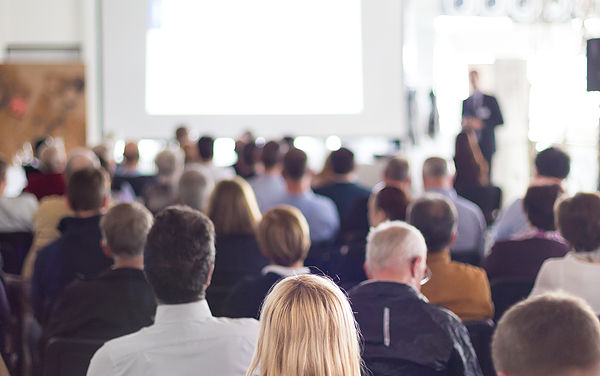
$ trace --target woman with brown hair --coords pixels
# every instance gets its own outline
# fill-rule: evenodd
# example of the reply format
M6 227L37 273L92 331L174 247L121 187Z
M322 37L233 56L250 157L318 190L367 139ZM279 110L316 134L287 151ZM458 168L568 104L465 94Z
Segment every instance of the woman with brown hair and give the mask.
M259 275L262 268L268 264L268 260L261 255L255 236L256 229L261 217L257 202L252 189L246 181L237 177L231 180L222 180L215 187L209 199L207 214L214 223L216 235L216 254L215 267L210 286L207 291L207 299L215 316L220 316L222 312L222 302L236 284L243 278Z

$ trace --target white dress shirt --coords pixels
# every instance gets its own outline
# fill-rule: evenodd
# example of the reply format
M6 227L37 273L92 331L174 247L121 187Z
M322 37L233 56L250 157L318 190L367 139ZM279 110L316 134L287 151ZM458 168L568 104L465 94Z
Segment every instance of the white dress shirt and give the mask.
M213 317L205 299L194 303L174 305L158 305L155 324L132 334L111 340L103 345L92 358L87 374L89 376L115 376L124 375L157 376L176 375L244 376L252 359L258 337L259 323L253 319L230 319Z
M586 261L581 259L572 252L561 258L552 258L545 261L539 272L533 289L530 296L536 296L548 292L564 292L581 298L586 301L597 315L600 315L600 295L597 288L600 284L600 263Z
M33 230L33 217L38 207L38 199L32 194L28 193L24 193L16 197L0 197L0 232L25 232Z

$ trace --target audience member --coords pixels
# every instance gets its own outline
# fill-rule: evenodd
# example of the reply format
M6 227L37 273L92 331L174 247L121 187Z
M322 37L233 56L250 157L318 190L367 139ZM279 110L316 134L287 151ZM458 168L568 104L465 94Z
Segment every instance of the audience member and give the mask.
M378 185L375 190L385 186L391 186L402 190L410 200L412 182L410 174L410 166L408 161L406 158L399 156L394 156L388 160L383 172L383 182Z
M309 275L301 275L286 278L275 286L266 299L262 309L260 330L256 353L246 376L300 376L311 375L334 376L360 376L362 371L360 353L359 336L351 308L345 295L333 282L325 278Z
M8 163L4 158L0 156L0 233L19 232L28 232L33 230L33 216L38 207L38 202L35 196L29 193L23 193L17 197L7 197L3 196L7 185L7 171L9 167Z
M445 309L429 303L419 292L422 284L427 281L426 265L427 247L423 237L416 228L399 221L394 221L381 224L372 230L368 238L366 261L365 266L369 280L351 290L349 295L364 342L363 360L374 376L387 375L482 375L466 328L455 315Z
M302 266L311 244L307 222L298 209L288 206L274 207L265 213L258 226L257 237L261 251L271 264L262 269L261 276L244 280L237 285L229 297L226 304L226 315L232 317L258 317L261 304L272 286L284 277L310 273L310 269Z
M371 226L376 226L386 221L390 221L399 220L404 221L406 217L406 211L409 204L409 198L403 190L393 186L387 186L382 189L373 193L369 200L369 222Z
M184 163L186 165L198 161L198 150L190 138L188 129L185 125L181 125L175 129L175 137L179 145L181 151L183 155Z
M326 158L324 162L323 166L320 172L314 174L311 180L311 187L314 189L318 188L322 186L330 184L334 182L334 174L333 169L331 163L331 153ZM294 148L293 141L289 148L290 150Z
M209 195L213 188L214 184L212 180L201 170L189 169L191 170L184 171L179 180L178 191L178 200L179 204L188 206L199 211L205 211Z
M67 197L69 205L73 209L74 216L65 218L60 221L59 228L61 232L61 237L42 249L36 259L32 285L32 295L34 312L36 317L41 324L45 323L53 303L58 295L77 275L92 276L104 270L112 264L112 260L105 256L101 248L101 236L99 224L103 211L107 208L109 200L109 184L107 174L102 168L86 168L75 172L70 176L67 187Z
M214 139L209 136L202 136L197 142L197 147L200 161L186 164L186 169L196 169L202 172L215 183L217 183L222 180L231 179L235 176L235 171L230 167L223 167L217 166L213 163L214 149Z
M277 204L275 201L285 193L285 183L281 174L281 164L283 156L281 149L281 145L277 142L271 141L266 143L262 150L261 157L261 161L264 167L264 173L248 180L253 189L261 212L265 212L269 208Z
M116 169L116 163L112 155L110 148L103 144L101 144L92 148L92 150L98 159L101 167L104 168L111 178L113 177Z
M157 168L157 175L155 181L147 183L144 190L144 202L146 206L152 213L156 213L167 207L176 203L177 195L177 174L179 169L177 157L171 150L162 150L155 158L155 164Z
M286 192L276 200L277 204L289 205L298 208L306 219L309 225L312 243L321 243L330 242L334 240L340 227L338 214L334 203L329 198L314 194L310 187L311 176L307 166L307 156L305 152L299 149L294 148L287 152L283 160L283 170L282 174L286 185Z
M579 193L574 196L560 201L556 207L556 223L561 235L573 248L575 252L569 253L564 257L548 259L543 263L530 296L535 296L548 292L560 290L582 298L592 307L596 315L600 315L600 296L597 292L597 286L600 282L600 193Z
M431 157L426 160L423 165L423 187L426 192L433 192L441 194L450 199L457 211L458 220L456 238L451 247L451 252L454 253L478 251L482 256L484 249L486 224L484 216L480 208L472 202L462 197L458 196L456 192L453 188L453 181L454 177L445 159L437 157Z
M530 183L530 186L547 185L557 184L561 185L568 175L570 171L570 156L560 149L555 147L550 147L538 153L535 159L535 165L536 171L535 176ZM518 199L509 206L502 210L495 222L490 231L490 239L492 244L500 240L505 240L509 239L515 235L528 231L529 227L526 214L523 207L522 199Z
M207 291L207 299L212 312L217 316L221 316L223 311L222 304L233 288L242 279L260 275L261 269L268 264L268 260L261 254L255 235L261 215L252 190L248 183L241 178L237 177L232 180L224 180L218 183L212 193L209 203L207 214L214 224L216 235L216 253L215 268L211 281L211 285Z
M241 177L245 179L251 179L257 176L256 165L256 158L258 153L258 149L254 140L250 138L249 142L237 141L235 150L238 157L237 162L233 165L236 175Z
M556 201L563 192L562 188L558 185L530 186L522 203L530 224L530 231L514 237L510 240L499 241L493 246L490 254L484 260L482 265L486 271L490 280L505 278L519 278L534 281L543 262L547 259L565 256L570 248L566 242L555 230L554 206Z
M29 174L27 185L23 191L34 194L39 201L46 196L57 195L64 195L65 191L65 179L63 173L64 172L66 155L62 142L55 141L50 144L46 144L40 151L40 173Z
M453 312L463 321L483 320L493 318L494 311L489 284L485 271L478 267L451 261L450 252L451 245L457 236L457 211L451 202L445 197L439 194L430 193L419 199L410 207L408 215L408 222L419 230L424 237L427 247L427 265L431 272L431 279L420 289L431 303L441 306Z
M47 325L44 329L44 338L47 340L53 337L88 338L107 340L134 332L144 327L152 324L156 306L154 294L143 273L143 252L148 232L152 224L153 218L150 212L140 204L123 203L112 207L100 221L100 227L102 235L102 248L106 256L114 260L113 267L96 277L75 281L66 288L54 305Z
M32 148L31 147L33 154L30 160L26 164L22 166L27 179L31 174L40 173L40 154L44 147L51 143L53 139L49 136L44 136L34 140ZM27 144L25 144L24 147L25 148Z
M92 359L88 371L87 376L122 375L195 375L200 372L207 375L234 376L244 375L250 364L257 340L259 325L254 319L240 319L236 320L213 317L205 299L205 291L210 283L215 258L214 237L214 228L208 217L193 209L182 207L170 207L158 214L147 238L144 256L144 265L147 278L157 298L158 305L154 324L135 333L109 341L98 350Z
M123 153L123 159L122 163L117 166L115 171L115 175L119 176L128 177L132 177L140 175L140 173L138 170L138 165L140 156L137 142L126 142Z
M593 311L584 301L570 296L546 294L538 297L528 299L513 307L502 317L496 329L492 344L494 364L499 376L591 376L600 374L600 325Z
M476 187L488 186L489 182L489 165L481 152L478 142L476 133L481 131L483 125L481 121L475 121L471 118L463 118L463 130L456 136L454 161L456 172L454 186L458 192L466 191Z
M23 278L27 280L32 278L34 266L39 250L51 243L60 237L61 233L58 227L62 219L66 217L73 216L73 212L69 206L68 201L66 196L48 196L40 201L38 209L34 215L33 220L34 235L32 244L25 260L22 273ZM67 182L74 173L82 169L90 167L99 168L100 164L96 156L91 150L83 148L73 149L68 159L65 169L65 178Z

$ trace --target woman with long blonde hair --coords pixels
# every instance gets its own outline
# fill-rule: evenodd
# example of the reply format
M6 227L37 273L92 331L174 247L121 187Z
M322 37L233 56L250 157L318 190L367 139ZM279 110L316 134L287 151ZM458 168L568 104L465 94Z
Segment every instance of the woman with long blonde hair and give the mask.
M289 277L276 284L265 300L261 313L259 337L255 354L246 376L305 376L309 375L330 376L360 376L361 370L359 335L353 313L347 298L330 279L307 274Z

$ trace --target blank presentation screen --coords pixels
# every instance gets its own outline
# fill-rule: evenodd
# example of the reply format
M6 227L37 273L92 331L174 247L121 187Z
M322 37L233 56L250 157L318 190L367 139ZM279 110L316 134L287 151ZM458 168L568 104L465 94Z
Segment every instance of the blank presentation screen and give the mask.
M146 76L145 99L146 110L149 115L285 115L360 114L363 109L363 65L361 0L149 0L149 18L146 39Z

